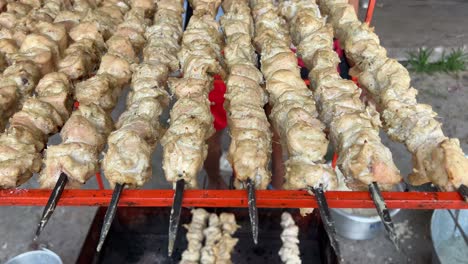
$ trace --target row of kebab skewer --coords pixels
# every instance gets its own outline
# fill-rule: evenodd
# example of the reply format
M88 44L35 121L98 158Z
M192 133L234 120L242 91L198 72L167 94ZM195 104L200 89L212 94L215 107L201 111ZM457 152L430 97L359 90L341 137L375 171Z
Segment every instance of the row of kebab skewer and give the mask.
M152 175L151 154L158 143L163 145L163 167L166 179L176 188L169 230L169 254L171 254L178 228L184 188L197 189L197 176L207 155L207 140L214 132L208 95L213 86L214 74L222 77L227 85L226 104L231 140L228 158L233 168L236 188L247 188L254 239L256 243L258 231L254 189L266 189L270 182L271 122L288 154L284 189L307 189L314 193L334 247L338 250L323 191L337 189L338 181L335 171L323 161L330 141L339 157L337 163L344 176L347 187L352 190L369 190L393 240L392 225L379 189L390 190L402 180L390 151L381 142L378 131L382 127L393 140L404 143L413 155L414 172L408 177L413 185L431 182L441 189L466 191L468 164L458 140L446 137L430 106L417 103L407 70L395 60L388 58L377 36L367 24L360 22L347 0L284 0L279 1L265 0L190 0L193 14L183 30L183 0L44 0L0 1L0 67L2 71L0 86L0 126L7 129L0 136L0 188L11 188L21 185L38 172L41 187L54 188L37 231L38 236L50 217L65 186L77 188L101 170L115 190L104 224L99 250L110 227L123 187L137 188L144 185ZM341 78L337 71L339 59L333 48L333 36L341 42L352 65L351 74L357 77L369 100L362 100L360 88L353 82ZM126 85L130 86L125 110L115 124L109 116ZM297 56L301 57L309 71L310 90L301 78L295 53L291 51L291 43L297 48ZM177 99L171 110L169 127L165 129L158 119L169 104L171 96ZM46 147L48 137L60 131L61 144ZM219 23L215 19L220 4L225 12ZM272 108L269 120L263 108L268 102ZM98 158L108 145L101 163ZM260 68L256 55L260 55Z

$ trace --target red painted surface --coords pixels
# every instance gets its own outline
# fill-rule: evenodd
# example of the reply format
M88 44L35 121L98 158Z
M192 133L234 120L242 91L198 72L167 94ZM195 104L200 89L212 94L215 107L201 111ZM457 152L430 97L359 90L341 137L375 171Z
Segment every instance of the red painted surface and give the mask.
M383 192L383 196L389 208L420 209L468 209L468 205L457 192L440 192L436 193L416 192ZM187 207L247 207L247 194L245 190L187 190L184 194L183 205ZM262 208L294 208L317 207L315 199L305 191L265 190L258 190L257 195L257 207ZM165 207L172 206L173 190L124 190L118 206ZM45 206L51 190L35 190L14 189L0 191L0 206ZM59 202L63 206L107 206L111 198L112 190L65 190ZM346 192L330 191L325 193L330 208L374 208L369 192Z
M366 14L365 22L366 22L369 26L372 20L373 15L376 2L376 0L369 0L368 7Z

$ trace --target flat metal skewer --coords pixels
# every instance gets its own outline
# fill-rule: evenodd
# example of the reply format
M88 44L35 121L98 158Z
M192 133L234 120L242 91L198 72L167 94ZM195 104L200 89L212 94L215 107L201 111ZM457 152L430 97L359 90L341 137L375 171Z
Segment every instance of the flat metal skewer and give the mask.
M309 187L309 190L311 190L317 200L319 212L324 225L326 231L330 240L331 245L335 251L336 254L339 260L341 259L341 256L337 239L335 226L334 221L331 215L327 201L323 190L323 186L321 185L315 188L313 187Z
M118 182L115 186L111 200L106 212L104 219L103 226L102 225L99 241L96 250L98 252L100 252L104 243L111 226L117 210L117 206L121 196L121 194L125 186L125 184L118 184Z
M173 251L177 235L182 207L182 203L184 190L185 186L185 179L181 179L176 182L176 186L173 201L170 217L169 230L168 254L168 256L172 256Z
M45 207L39 223L35 234L34 241L36 241L48 222L54 211L66 185L68 181L68 177L63 171L60 175L58 180L54 188L51 193L51 194Z
M466 185L462 184L461 184L458 189L458 191L462 196L467 203L468 201L468 187Z
M374 183L369 184L369 191L378 213L384 226L388 236L398 251L400 250L393 222L390 215L389 211L383 198L379 188L376 182L372 182Z
M254 244L258 244L258 212L256 204L256 197L255 186L251 179L247 179L248 200L248 204L250 220L251 224L253 238Z

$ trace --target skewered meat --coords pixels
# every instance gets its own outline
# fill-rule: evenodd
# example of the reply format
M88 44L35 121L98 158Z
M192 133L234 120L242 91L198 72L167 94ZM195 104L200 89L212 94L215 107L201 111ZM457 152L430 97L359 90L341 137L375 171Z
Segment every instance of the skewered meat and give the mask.
M222 4L226 14L221 18L221 24L226 37L226 46L224 50L224 54L230 75L227 80L226 107L231 137L228 159L236 175L236 186L240 187L249 177L255 184L257 189L266 189L271 177L268 167L271 153L271 134L269 124L263 108L267 101L267 97L264 90L259 86L263 81L263 76L257 68L257 57L251 43L253 35L253 21L246 1L239 1L231 2L227 1Z
M171 89L178 99L170 114L170 126L161 141L164 150L163 155L163 167L166 179L175 184L177 180L184 179L188 188L197 188L197 175L207 155L207 146L205 142L214 132L211 113L209 108L208 93L212 86L213 74L224 74L221 64L221 47L223 43L222 36L218 29L218 23L213 19L221 1L212 1L191 1L194 12L183 35L181 50L178 55L184 78L173 80L169 83Z
M325 19L321 17L319 9L313 0L292 0L288 1L282 1L280 6L282 15L288 20L293 41L306 66L310 71L309 79L315 88L314 95L320 112L319 117L329 128L331 140L339 155L338 166L347 178L346 180L348 187L355 190L360 189L367 190L369 184L375 181L384 189L390 189L401 180L398 170L392 161L391 152L381 142L379 135L379 128L380 124L378 114L372 115L375 111L365 106L360 99L360 89L351 81L343 80L336 71L339 61L337 54L333 50L333 35L331 27L325 24Z
M404 143L413 156L413 172L408 179L414 184L421 184L427 182L432 182L445 190L453 190L463 184L468 185L468 177L464 174L468 169L468 161L460 147L458 139L450 139L444 135L440 124L435 118L436 114L429 105L418 104L416 100L417 91L410 86L410 77L408 71L399 63L395 60L387 57L385 48L380 45L379 38L368 25L359 21L352 7L343 1L328 1L320 0L320 7L323 12L328 15L328 19L335 29L337 38L341 41L349 58L354 64L352 71L358 75L360 83L370 94L380 113L384 122L384 127L389 136L394 140Z
M196 209L192 209L192 222L188 225L183 225L188 230L186 235L188 243L188 247L182 254L182 258L179 264L194 264L199 262L201 256L200 252L204 238L203 230L204 230L207 224L206 222L210 214L203 209L200 208Z
M102 151L113 128L113 123L109 114L115 106L117 98L131 75L130 63L124 59L111 54L117 54L121 46L112 44L120 41L122 37L109 36L108 52L102 59L99 70L95 76L76 85L75 95L80 103L79 109L74 112L61 131L62 141L60 145L50 147L46 152L45 167L41 172L39 180L42 187L50 188L54 185L61 172L65 172L70 180L70 185L77 186L84 183L99 170L98 154ZM93 39L102 39L102 28L115 28L119 26L110 24L120 20L112 17L116 14L122 16L118 7L115 13L102 10L101 19L92 20L90 19L98 13L91 14L89 9L87 15L87 20L91 20L92 24L96 25L99 33L92 32L88 35ZM129 40L124 42L126 49L133 49ZM89 40L78 35L74 35L78 41ZM80 31L86 32L86 28L82 27ZM69 151L67 144L75 151ZM83 158L77 157L75 153L79 153ZM107 3L114 3L112 0ZM105 6L111 9L112 6Z
M298 235L299 233L299 228L295 223L290 213L284 211L281 216L281 225L283 229L281 235L281 239L283 244L279 252L279 256L280 256L283 263L288 264L298 264L302 263L300 257L300 253L298 245L299 243Z
M217 254L215 246L220 240L222 236L221 225L219 217L215 213L209 214L208 222L209 224L207 228L202 231L205 237L205 242L204 246L201 250L201 254L200 263L205 264L213 264L217 263Z
M286 182L283 188L292 189L299 189L322 184L328 189L333 189L336 185L336 177L333 170L328 166L321 163L327 150L328 142L323 131L324 125L316 119L317 113L312 95L301 78L295 55L290 49L290 37L284 20L278 16L277 9L270 0L251 1L252 12L255 23L255 42L257 50L261 53L261 70L266 80L266 89L270 96L270 102L273 106L271 117L274 125L279 132L282 139L282 143L287 147L289 158L286 164Z
M26 100L22 109L11 118L10 123L10 127L0 137L0 149L5 149L0 156L0 188L9 188L14 187L23 183L31 177L34 172L38 172L41 166L40 157L40 153L44 147L48 135L57 131L58 127L61 126L70 113L70 103L68 94L70 93L70 83L64 74L58 73L51 73L43 77L39 83L37 89L37 97Z
M99 170L98 157L99 153L105 144L106 137L113 128L112 121L109 114L96 105L92 104L90 105L80 105L79 109L73 112L70 118L63 127L61 132L62 142L61 144L48 147L45 152L45 165L39 176L39 182L43 188L53 188L61 172L65 172L70 180L70 186L79 188L79 184L83 184Z
M31 94L41 75L37 66L32 61L22 61L7 67L0 78L0 99L2 104L0 106L0 131L4 129L8 118L19 109L24 102L25 98Z
M216 250L217 256L216 263L232 263L231 259L231 255L238 240L237 238L233 238L232 236L236 231L239 227L236 222L234 214L230 213L221 213L219 219L221 223L222 227L223 234L220 240L216 245Z
M130 187L140 187L152 176L151 159L151 154L157 142L161 138L162 132L159 121L159 117L164 109L168 104L169 94L165 91L165 87L171 66L175 64L178 69L178 61L175 56L169 60L165 59L178 52L182 33L182 23L183 1L161 0L158 4L159 8L154 17L155 24L147 28L145 34L148 42L143 51L144 60L141 64L134 66L132 80L131 91L128 96L126 110L120 117L116 125L118 129L109 135L108 144L109 148L103 159L103 169L106 177L112 185L116 183L125 184ZM174 29L165 39L161 38L160 34L167 34L164 29L168 27ZM137 47L141 48L138 37L132 43ZM127 23L124 31L119 31L122 33L134 27ZM133 155L128 156L128 151L132 151ZM140 28L136 27L137 32L141 32ZM152 12L144 12L147 14Z

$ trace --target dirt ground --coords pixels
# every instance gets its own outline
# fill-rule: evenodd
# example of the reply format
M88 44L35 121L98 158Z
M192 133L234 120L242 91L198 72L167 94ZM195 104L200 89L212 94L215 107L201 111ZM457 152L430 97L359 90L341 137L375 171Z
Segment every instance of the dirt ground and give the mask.
M381 35L382 42L388 49L400 52L394 54L405 54L405 50L417 48L424 45L434 47L460 47L468 43L466 10L468 10L468 1L458 0L437 1L433 0L381 0L374 19L377 33ZM22 252L44 246L58 253L66 264L75 262L90 223L96 209L86 207L76 208L59 206L37 244L31 242L42 211L41 207L2 207L0 211L0 263ZM404 253L396 252L383 233L373 240L355 242L342 238L340 243L345 263L429 263L431 258L431 244L429 230L431 211L421 210L417 211L402 211L395 219L395 223L403 225L411 231L404 243ZM413 86L419 90L418 98L419 102L430 104L438 114L447 136L459 138L465 153L468 152L468 115L466 111L468 102L468 73L458 75L438 74L433 75L413 74ZM402 144L391 142L384 137L384 141L392 151L395 162L404 175L411 171L411 157ZM168 187L162 178L160 146L154 156L154 177L146 189L157 185ZM96 186L94 180L87 184L88 189ZM34 182L28 186L35 186Z

